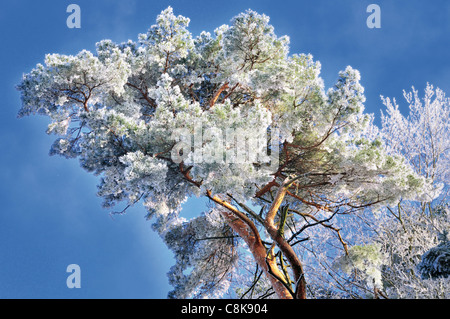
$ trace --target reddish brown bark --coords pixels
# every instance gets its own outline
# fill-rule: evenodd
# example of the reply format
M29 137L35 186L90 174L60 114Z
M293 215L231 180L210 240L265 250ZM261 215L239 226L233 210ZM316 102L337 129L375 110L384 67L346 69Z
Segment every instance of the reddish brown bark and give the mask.
M280 233L279 229L275 228L274 219L280 207L289 188L292 183L288 177L286 179L281 186L280 186L268 212L265 221L265 227L272 239L277 245L283 254L287 259L293 271L296 284L296 294L295 298L300 299L306 299L306 282L304 276L302 264L293 249Z
M226 89L228 88L228 82L224 83L215 94L209 103L209 106L212 107L214 107L213 106L219 97L222 92Z
M284 274L279 269L274 256L267 251L260 238L259 233L255 225L250 219L229 203L221 199L216 196L212 196L208 190L207 196L212 200L226 209L221 211L221 214L225 217L228 222L228 224L247 244L255 260L271 283L278 297L282 299L291 299L294 297L279 279L283 280L286 285Z

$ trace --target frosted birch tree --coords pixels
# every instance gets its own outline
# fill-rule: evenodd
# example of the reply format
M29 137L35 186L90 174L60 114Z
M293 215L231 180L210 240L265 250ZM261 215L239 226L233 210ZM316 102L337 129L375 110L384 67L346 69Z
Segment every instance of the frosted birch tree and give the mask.
M382 114L382 132L389 152L403 155L418 174L428 178L432 183L433 187L421 197L413 201L403 200L393 207L387 207L383 217L377 220L375 240L381 244L388 257L383 270L384 285L389 296L399 298L449 298L450 284L450 249L447 236L450 226L448 199L450 170L450 101L442 90L427 84L422 98L414 87L411 92L404 92L404 97L408 105L409 114L404 117L395 99L382 98L386 109L386 114Z
M345 234L333 224L337 217L344 218L362 209L428 194L429 185L426 176L418 175L404 157L387 152L373 122L373 116L364 112L364 94L359 72L349 66L338 74L336 84L327 91L320 76L321 65L308 54L289 54L289 37L276 35L268 17L250 10L234 17L229 25L220 26L213 33L203 32L195 37L188 31L189 19L175 14L170 6L158 16L155 24L136 40L118 44L108 39L98 42L96 52L82 51L76 55L47 54L44 64L39 64L17 85L23 101L19 116L38 114L50 117L47 133L57 135L49 154L78 159L82 168L99 176L98 194L108 208L122 202L130 207L141 201L148 211L147 218L175 255L176 263L169 271L169 280L174 288L169 298L191 298L228 296L246 298L306 298L308 294L308 267L302 262L303 244L321 239L307 236L309 230L320 228L335 239L334 249L350 254ZM210 209L189 220L179 217L181 204L193 195L209 199Z
M332 268L327 266L323 258L315 261L316 265L322 266L324 273L333 273L328 276L321 275L313 282L324 292L332 285L334 295L343 297L416 298L448 298L450 289L450 246L448 242L448 231L450 227L448 199L449 183L450 127L448 122L450 113L450 101L440 89L427 84L423 99L413 87L412 92L403 92L408 106L402 109L408 113L403 115L397 100L381 97L386 108L382 115L382 127L381 134L388 153L402 155L417 173L429 179L432 187L421 195L411 200L401 198L395 205L388 205L377 210L368 209L357 215L347 219L346 228L351 229L353 246L349 255L337 256ZM334 272L336 268L342 272Z

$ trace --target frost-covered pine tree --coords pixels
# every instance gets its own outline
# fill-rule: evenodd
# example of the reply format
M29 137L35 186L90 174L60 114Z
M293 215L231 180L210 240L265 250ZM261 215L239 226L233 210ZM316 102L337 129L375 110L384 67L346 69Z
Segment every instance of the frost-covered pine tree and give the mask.
M306 298L308 294L308 267L302 263L303 243L321 241L318 237L307 237L309 229L319 228L336 239L333 249L349 254L345 234L332 224L335 220L367 207L396 202L400 198L412 198L429 188L426 178L417 174L403 158L386 152L370 115L364 113L364 95L359 72L349 67L339 73L335 86L326 91L320 76L320 64L307 54L289 54L289 38L276 36L268 17L249 10L233 18L230 25L219 26L213 34L203 32L194 38L188 30L189 18L174 15L170 6L158 16L155 24L135 41L118 44L108 40L99 41L95 53L83 50L76 55L49 54L41 64L24 76L19 87L23 105L18 115L42 114L52 119L47 132L57 136L49 153L70 158L78 158L83 169L100 176L99 193L108 208L122 201L131 206L141 201L148 210L148 218L175 255L176 263L169 272L169 280L175 289L168 295L174 298L230 296L248 298L257 297ZM210 199L211 209L189 220L179 217L181 204L193 195Z

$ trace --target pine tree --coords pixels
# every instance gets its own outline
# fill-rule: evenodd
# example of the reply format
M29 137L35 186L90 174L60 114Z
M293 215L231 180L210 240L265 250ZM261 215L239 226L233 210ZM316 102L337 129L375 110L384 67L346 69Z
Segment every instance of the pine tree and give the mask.
M40 114L51 118L47 133L57 135L49 153L69 158L78 158L82 168L99 176L98 193L107 208L124 201L131 206L141 201L148 210L148 218L175 255L176 263L169 272L169 279L174 289L168 296L175 298L223 296L225 292L234 297L253 297L306 298L308 273L301 260L302 243L315 240L306 236L311 228L322 228L335 236L338 250L348 254L348 245L343 234L332 222L364 208L395 202L400 198L412 198L429 187L426 178L415 173L402 157L386 152L371 114L364 113L364 94L359 72L349 66L339 73L336 84L326 92L320 73L321 65L308 54L289 54L289 38L277 36L267 17L250 10L233 18L230 24L215 29L214 35L204 32L194 38L188 30L189 18L174 15L170 6L157 17L156 24L134 41L118 44L108 40L99 41L95 53L84 50L76 55L48 54L43 63L24 76L18 88L22 98L21 116ZM211 209L188 221L180 217L181 204L192 195L210 199Z

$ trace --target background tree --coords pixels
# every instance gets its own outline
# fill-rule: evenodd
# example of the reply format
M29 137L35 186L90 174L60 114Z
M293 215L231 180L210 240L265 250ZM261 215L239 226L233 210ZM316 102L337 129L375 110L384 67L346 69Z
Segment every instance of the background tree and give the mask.
M401 200L396 206L386 208L386 214L377 220L375 240L380 243L387 256L383 272L383 278L387 292L390 296L400 298L449 298L450 280L444 276L450 269L450 251L448 247L446 234L450 227L448 199L449 185L450 149L450 126L448 120L450 116L450 101L442 90L427 83L423 98L419 97L418 91L413 88L411 92L403 92L408 105L409 113L405 118L401 113L395 100L383 98L387 114L382 116L382 132L390 153L401 153L418 173L432 181L433 188L414 201ZM436 251L442 252L436 258L428 258ZM428 272L441 275L431 276L423 274Z
M336 257L335 262L330 266L323 257L310 262L317 265L324 270L314 281L320 293L343 297L418 298L448 298L448 294L450 282L447 277L450 269L447 233L449 228L448 191L449 187L448 178L450 141L448 120L450 109L450 104L443 91L428 84L425 90L425 96L421 99L415 88L411 93L404 92L404 96L409 105L409 113L406 117L402 115L395 99L381 97L386 107L386 114L382 114L382 127L381 134L387 150L391 155L398 154L404 157L417 173L429 179L432 184L431 188L411 200L401 199L394 205L388 205L375 210L368 209L348 219L345 228L350 230L353 235L350 254Z
M95 54L84 50L74 56L50 54L27 75L19 86L23 106L18 115L43 114L52 120L47 132L58 136L49 153L79 159L82 168L100 177L99 192L107 208L125 200L128 207L141 201L148 210L148 218L175 255L176 263L169 272L169 280L175 289L168 295L175 298L198 297L218 297L228 292L232 297L255 297L304 298L315 291L307 280L313 270L302 262L302 255L308 252L333 255L352 253L342 232L334 223L362 209L413 197L419 192L429 194L429 184L424 176L419 176L401 156L388 154L369 115L364 113L364 98L359 72L349 67L340 73L336 84L326 92L320 77L320 63L313 61L312 55L288 55L289 38L276 36L267 16L249 10L233 18L230 25L220 26L212 35L204 31L194 39L188 30L189 19L175 15L170 7L159 15L155 24L135 42L116 44L109 40L99 41ZM210 200L211 209L188 221L180 217L181 204L190 196L204 196ZM310 231L319 227L335 240L330 247L322 247L320 236L309 236ZM222 136L231 129L233 138Z

